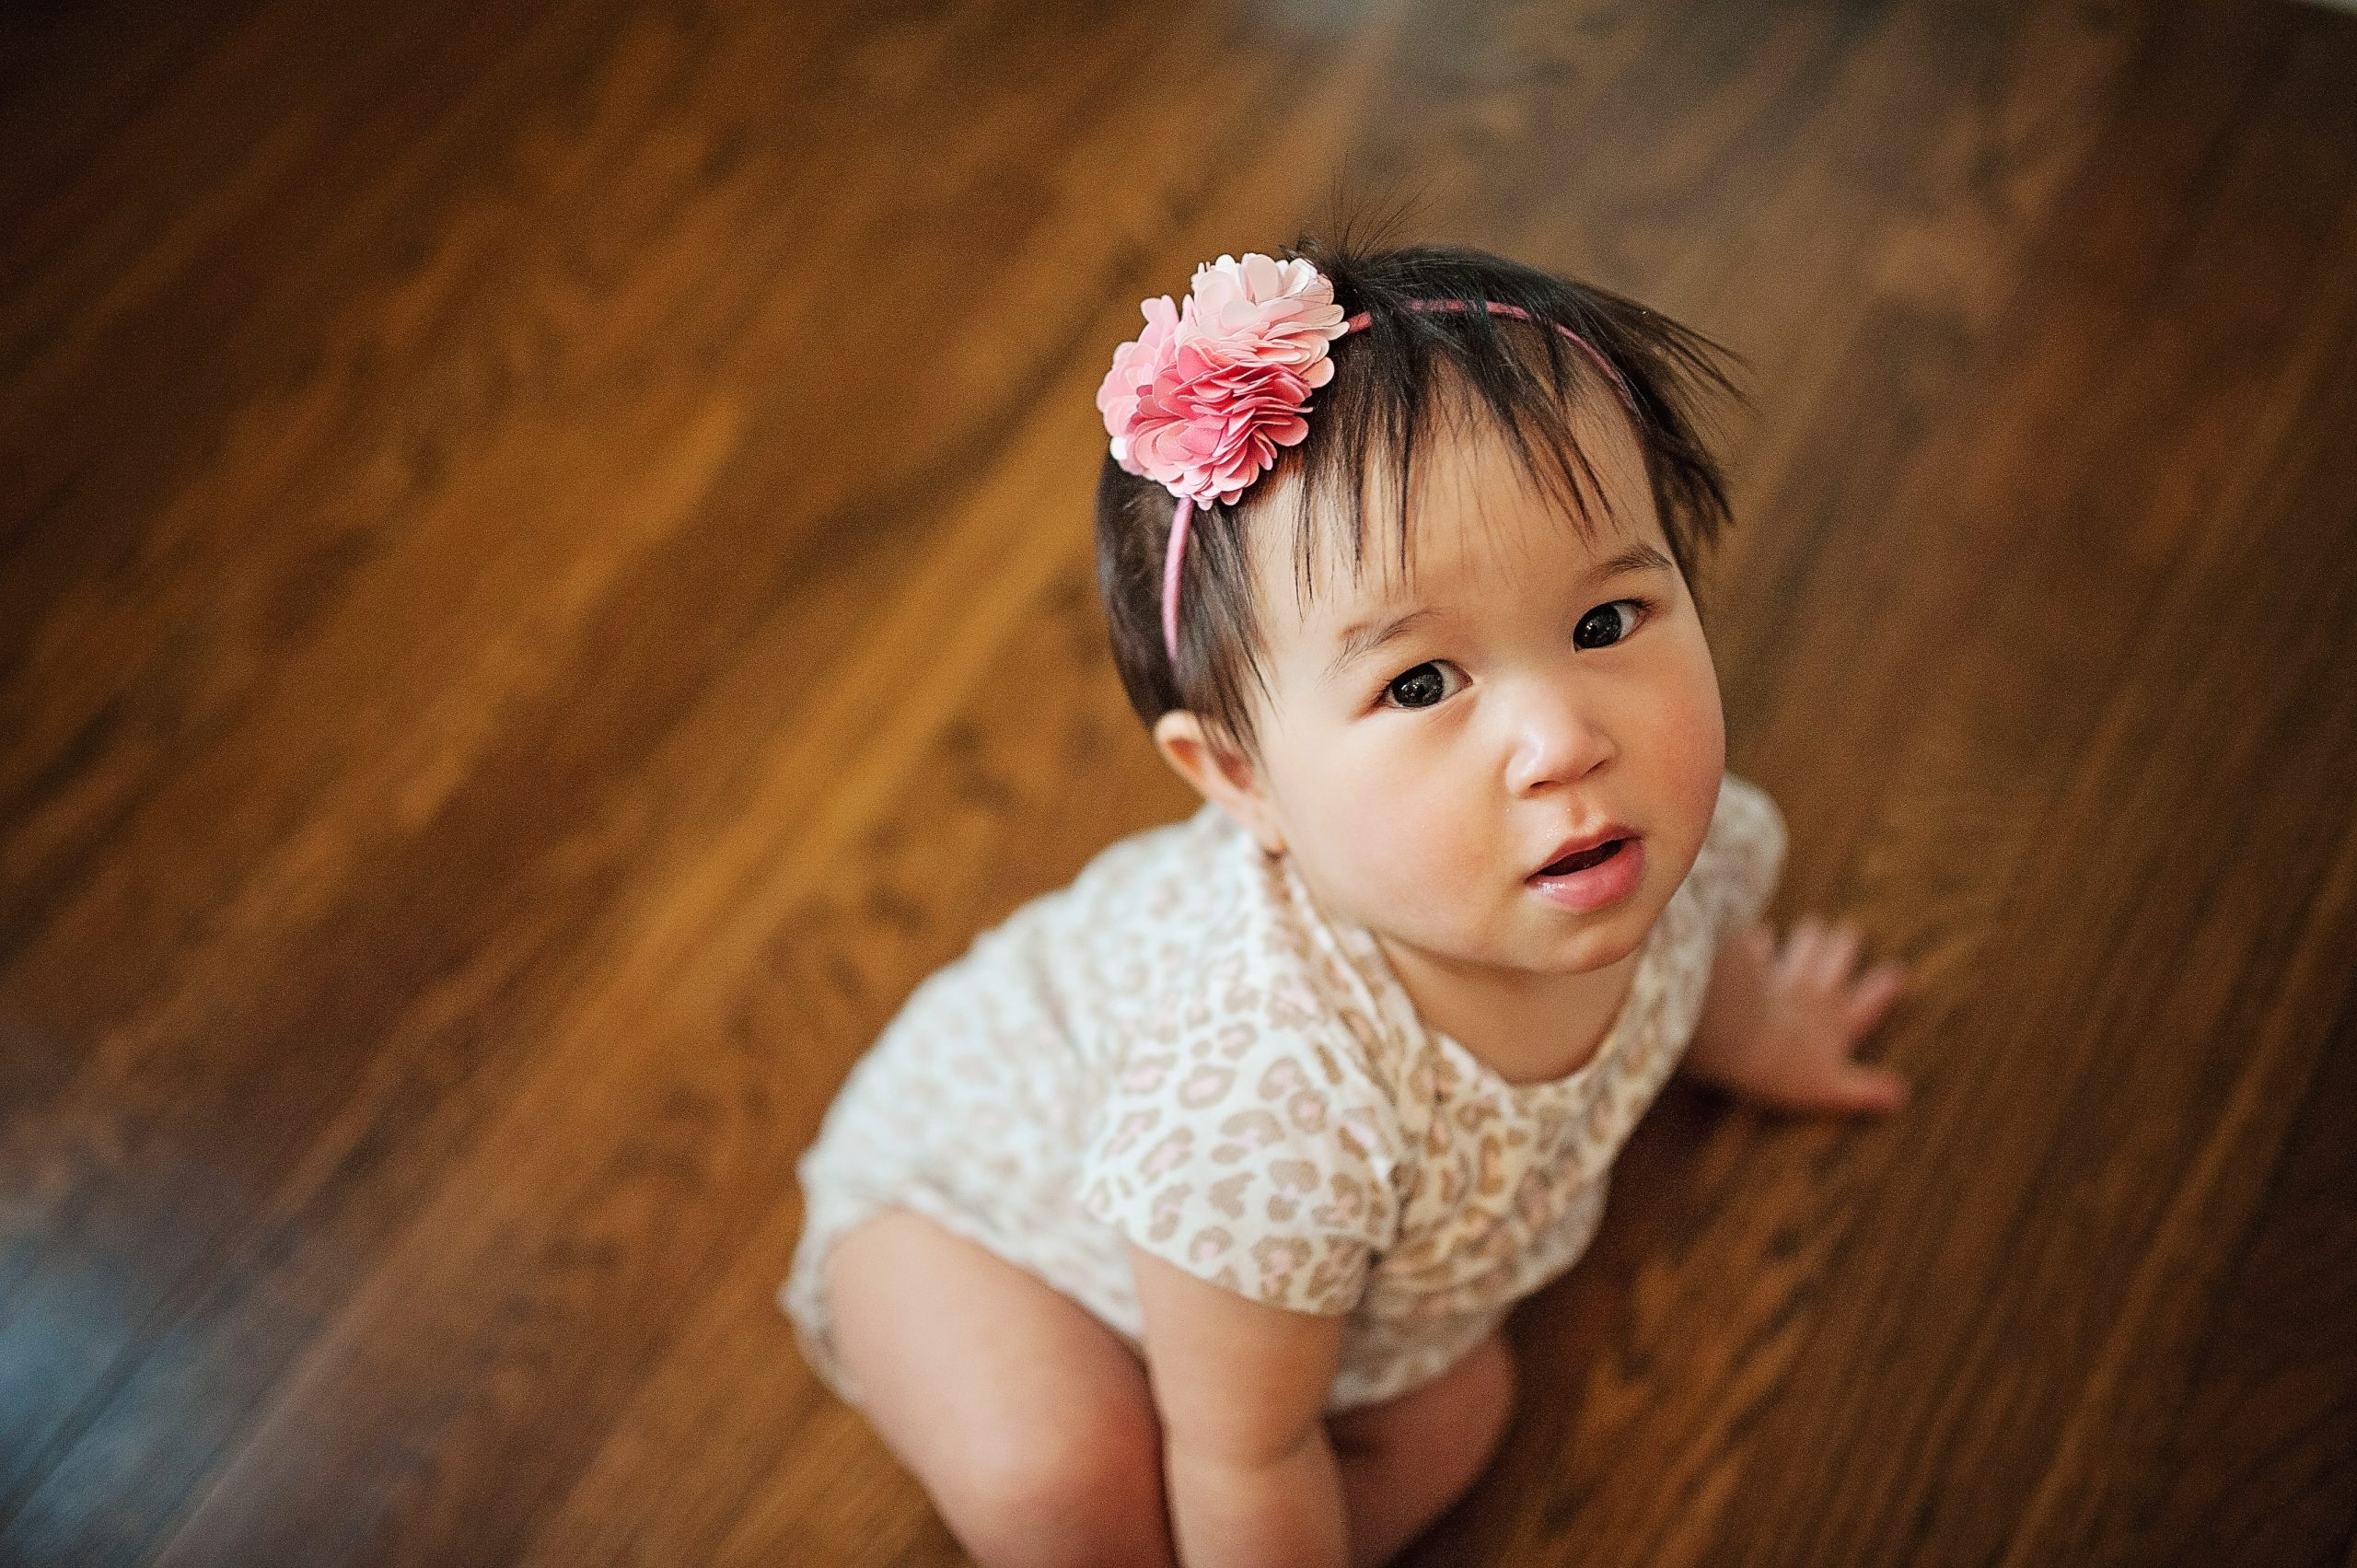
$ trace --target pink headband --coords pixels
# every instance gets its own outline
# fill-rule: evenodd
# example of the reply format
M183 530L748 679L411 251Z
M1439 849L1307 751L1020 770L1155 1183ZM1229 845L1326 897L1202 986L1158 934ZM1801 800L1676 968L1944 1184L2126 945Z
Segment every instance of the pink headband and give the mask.
M1331 284L1304 259L1283 261L1251 253L1199 266L1183 307L1164 296L1143 302L1146 331L1119 348L1097 396L1118 465L1170 489L1178 503L1166 552L1161 600L1164 645L1175 670L1178 654L1178 600L1185 545L1196 505L1232 502L1276 460L1279 447L1296 445L1307 435L1308 393L1332 378L1328 343L1370 324L1365 311L1346 319L1333 302ZM1635 402L1619 371L1585 339L1559 323L1557 331L1586 352L1633 411ZM1469 302L1450 298L1411 302L1414 310L1465 311ZM1529 321L1530 313L1511 304L1489 302L1488 313Z

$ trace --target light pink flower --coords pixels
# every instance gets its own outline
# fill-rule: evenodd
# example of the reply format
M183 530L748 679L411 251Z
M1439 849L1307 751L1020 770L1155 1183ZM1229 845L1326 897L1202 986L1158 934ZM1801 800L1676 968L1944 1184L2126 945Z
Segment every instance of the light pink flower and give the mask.
M1332 373L1327 343L1343 335L1344 315L1333 300L1331 285L1306 259L1281 262L1262 254L1248 253L1239 261L1226 255L1197 268L1190 289L1197 328L1204 339L1222 344L1222 356L1231 361L1284 365L1297 369L1311 389L1326 384Z
M1226 256L1198 269L1189 298L1178 308L1167 296L1144 302L1146 331L1119 350L1097 397L1111 439L1110 453L1120 466L1201 504L1233 501L1276 460L1277 450L1306 438L1308 393L1333 375L1327 345L1347 331L1329 283L1306 260L1281 263L1255 252L1239 261Z

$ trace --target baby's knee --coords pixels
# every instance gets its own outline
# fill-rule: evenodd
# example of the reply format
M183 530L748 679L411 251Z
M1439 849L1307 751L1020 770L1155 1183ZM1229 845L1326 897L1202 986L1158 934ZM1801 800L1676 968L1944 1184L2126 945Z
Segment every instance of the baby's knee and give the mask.
M1097 1565L1164 1564L1172 1562L1163 1491L1158 1423L1123 1411L1110 1411L1058 1423L1055 1428L979 1434L953 1497L938 1499L964 1545L985 1568L1093 1568Z

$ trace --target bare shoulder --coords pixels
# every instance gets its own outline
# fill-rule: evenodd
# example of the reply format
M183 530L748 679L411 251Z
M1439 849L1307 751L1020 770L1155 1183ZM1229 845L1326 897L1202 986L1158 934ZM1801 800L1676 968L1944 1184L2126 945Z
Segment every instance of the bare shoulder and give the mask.
M1308 1425L1318 1421L1340 1363L1343 1317L1295 1311L1262 1303L1194 1275L1132 1243L1128 1249L1144 1326L1146 1358L1156 1405L1167 1432L1194 1446L1245 1459L1284 1452Z

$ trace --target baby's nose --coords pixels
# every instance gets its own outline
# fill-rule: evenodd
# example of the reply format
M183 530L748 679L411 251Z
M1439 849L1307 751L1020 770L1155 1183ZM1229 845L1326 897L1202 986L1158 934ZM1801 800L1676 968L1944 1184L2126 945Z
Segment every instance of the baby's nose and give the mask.
M1509 740L1506 783L1516 795L1584 779L1609 761L1617 750L1609 732L1601 718L1573 694L1536 686L1521 694L1515 705Z

